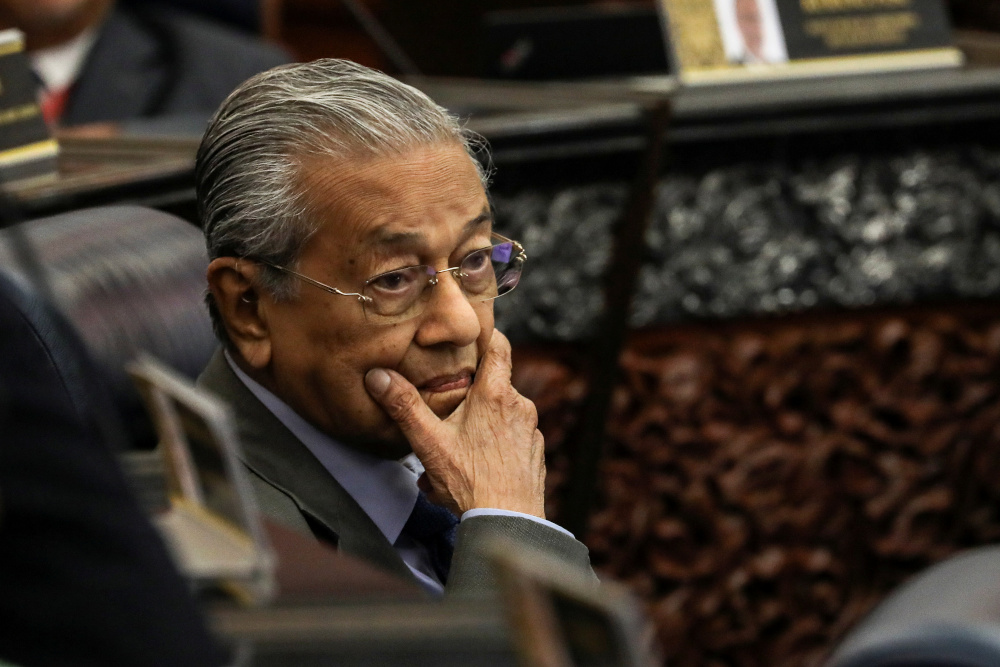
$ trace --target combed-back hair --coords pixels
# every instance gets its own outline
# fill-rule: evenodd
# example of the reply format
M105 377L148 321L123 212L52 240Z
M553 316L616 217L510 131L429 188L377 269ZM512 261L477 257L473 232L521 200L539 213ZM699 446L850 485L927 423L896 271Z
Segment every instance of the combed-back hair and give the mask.
M320 158L334 168L342 162L394 156L422 146L454 142L466 148L486 188L490 166L485 141L419 90L377 71L346 60L325 59L277 67L248 79L227 98L211 120L197 153L196 178L198 209L210 259L226 256L257 259L294 268L308 239L318 229L299 170L305 160ZM291 276L264 266L258 286L279 299L293 298L297 286ZM219 340L229 343L210 293L206 298Z

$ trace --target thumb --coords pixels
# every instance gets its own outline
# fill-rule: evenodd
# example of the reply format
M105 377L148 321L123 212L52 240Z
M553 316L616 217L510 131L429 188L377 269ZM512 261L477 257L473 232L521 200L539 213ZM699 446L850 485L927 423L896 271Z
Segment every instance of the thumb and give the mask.
M498 329L494 331L479 366L476 376L476 382L473 386L474 391L478 383L481 388L488 386L501 387L509 387L511 382L512 362L512 350L509 340Z
M425 445L434 442L437 428L441 425L441 421L422 400L416 388L396 371L374 367L365 374L365 386L372 397L399 427L419 458Z

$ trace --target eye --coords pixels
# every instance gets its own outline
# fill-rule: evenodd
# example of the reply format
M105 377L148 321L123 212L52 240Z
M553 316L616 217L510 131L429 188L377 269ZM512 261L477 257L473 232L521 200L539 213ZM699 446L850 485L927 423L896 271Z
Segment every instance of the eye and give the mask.
M421 285L422 282L426 282L426 275L421 273L420 267L410 267L386 273L371 279L368 284L369 287L384 293L402 293L407 292Z
M478 272L483 270L490 264L489 254L492 248L486 248L473 252L466 256L461 265L463 272L468 274Z

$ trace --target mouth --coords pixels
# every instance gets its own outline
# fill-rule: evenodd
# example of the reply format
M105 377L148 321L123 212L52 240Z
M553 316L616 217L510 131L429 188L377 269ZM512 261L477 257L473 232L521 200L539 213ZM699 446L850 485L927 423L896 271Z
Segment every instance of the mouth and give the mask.
M427 381L417 386L418 390L423 393L437 394L455 390L468 388L472 384L473 376L473 371L465 370L458 373L438 376Z

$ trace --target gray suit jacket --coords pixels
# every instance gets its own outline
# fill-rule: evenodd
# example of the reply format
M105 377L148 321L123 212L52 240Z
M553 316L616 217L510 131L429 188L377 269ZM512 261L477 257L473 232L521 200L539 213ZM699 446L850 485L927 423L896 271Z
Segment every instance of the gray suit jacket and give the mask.
M95 43L72 90L62 120L65 125L104 121L120 121L139 118L186 115L204 117L201 126L235 87L254 74L291 60L287 53L250 36L172 9L152 5L113 8L101 26Z
M241 440L243 460L248 469L261 511L268 517L289 527L336 545L344 552L358 557L414 583L415 578L392 546L352 497L346 492L303 444L251 393L230 368L221 351L217 351L198 380L199 385L228 401L234 411ZM487 541L498 540L509 542L516 548L533 548L563 560L570 567L592 574L587 547L567 535L532 520L514 517L480 516L463 521L459 526L446 594L465 596L489 594L495 589L487 562L477 547Z

